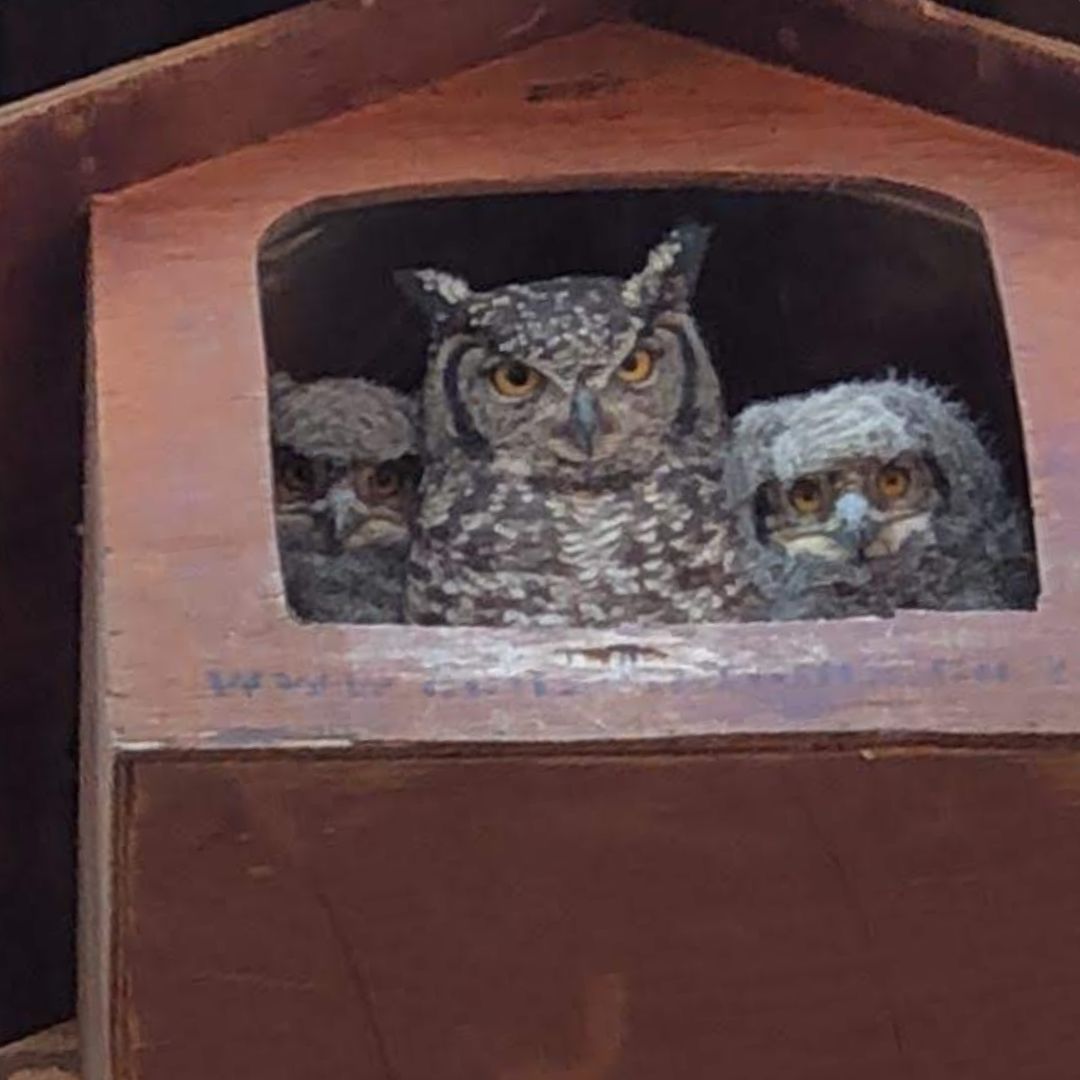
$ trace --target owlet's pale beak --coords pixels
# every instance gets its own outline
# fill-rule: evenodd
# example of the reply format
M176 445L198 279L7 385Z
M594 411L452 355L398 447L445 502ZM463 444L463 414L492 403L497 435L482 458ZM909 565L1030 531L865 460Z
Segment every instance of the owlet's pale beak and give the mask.
M847 492L838 499L834 508L834 518L836 522L835 541L854 554L861 551L873 538L877 531L878 526L871 516L871 507L865 496L856 492Z
M355 526L357 520L366 509L347 483L337 482L328 492L325 498L325 504L334 540L340 543Z

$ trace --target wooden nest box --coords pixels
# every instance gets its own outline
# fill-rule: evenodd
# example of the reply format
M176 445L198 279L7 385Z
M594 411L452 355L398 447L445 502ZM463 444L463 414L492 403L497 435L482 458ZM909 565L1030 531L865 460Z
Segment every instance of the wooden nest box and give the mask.
M1072 1078L1079 1049L1080 760L1067 742L1079 732L1080 430L1075 315L1080 279L1080 160L637 23L604 23L97 200L92 210L92 353L83 855L83 1019L90 1075L159 1080L392 1078L419 1080L873 1076ZM303 625L287 611L274 535L267 405L267 366L300 375L361 373L409 388L423 364L422 331L393 291L390 268L444 260L492 282L582 269L624 273L668 224L689 215L717 224L698 306L733 404L896 367L954 386L991 429L1015 491L1032 502L1042 591L1035 611L902 614L891 620L564 631Z

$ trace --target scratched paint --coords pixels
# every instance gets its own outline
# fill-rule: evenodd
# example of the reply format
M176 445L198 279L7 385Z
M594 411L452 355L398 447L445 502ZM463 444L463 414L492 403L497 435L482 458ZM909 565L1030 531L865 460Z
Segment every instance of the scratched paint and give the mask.
M770 671L748 671L740 667L718 665L711 672L658 670L628 662L616 665L603 680L583 680L576 676L542 673L506 678L473 678L450 675L425 678L419 682L419 691L426 698L450 700L586 698L618 688L672 697L735 691L836 691L890 687L924 689L970 684L988 686L1017 685L1070 686L1074 677L1066 657L1047 656L1032 663L1019 664L996 657L932 658L924 661L883 663L838 661L810 662ZM208 666L202 678L214 699L294 697L372 701L384 699L417 685L415 679L386 676L373 677L347 670L290 671Z

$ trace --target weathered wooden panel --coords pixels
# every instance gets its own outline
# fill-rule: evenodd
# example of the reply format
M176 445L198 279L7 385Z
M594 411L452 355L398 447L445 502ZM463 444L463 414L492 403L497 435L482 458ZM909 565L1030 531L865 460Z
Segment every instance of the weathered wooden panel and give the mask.
M491 694L538 718L552 738L577 738L608 734L635 734L645 709L610 669L612 635L551 636L390 628L299 627L285 617L272 534L257 253L266 229L300 206L374 201L525 188L655 187L685 182L767 187L883 180L915 186L967 206L983 223L1009 335L1032 482L1044 589L1039 612L953 615L906 613L886 623L694 628L693 633L657 632L625 645L642 688L656 694L647 711L679 733L746 732L848 728L979 733L1023 730L1071 731L1074 719L1067 644L1073 640L1080 508L1069 487L1080 450L1069 404L1076 378L1069 316L1080 245L1080 163L1071 157L961 126L669 36L627 27L603 27L369 110L363 110L102 200L94 215L95 337L101 454L96 478L103 506L103 623L110 684L109 726L119 739L183 746L230 745L229 728L334 738L437 737L446 730L445 701L452 695L456 738L489 738L497 733ZM534 102L529 87L564 80L588 66L611 72L617 85L584 99ZM528 677L537 671L576 697L554 715ZM758 362L748 349L721 361L735 372ZM791 677L758 683L750 676L775 667ZM382 707L358 713L354 703L372 694ZM529 140L511 137L529 122Z
M652 25L694 36L807 72L818 74L985 126L1076 151L1080 148L1080 47L926 0L723 0L636 0L636 14Z
M0 845L5 853L0 866L0 1039L68 1014L71 1006L74 827L74 740L81 454L86 200L90 194L133 182L283 130L595 19L599 5L581 0L555 0L538 11L532 0L501 0L464 8L429 0L400 0L383 5L327 0L96 77L0 110L0 297L0 598Z
M122 1055L134 1076L335 1080L348 1076L428 1080L565 1080L591 1078L698 1080L706 1076L960 1080L1072 1080L1079 1048L1080 930L1076 916L1080 883L1080 758L1075 754L907 751L885 753L623 755L382 760L140 761L123 766L132 810L121 841L131 874L120 894L120 977L130 992Z
M1080 434L1071 405L1080 393L1072 317L1080 271L1080 160L631 25L601 27L99 200L93 215L94 393L89 580L93 597L86 838L93 1080L113 1061L121 1076L170 1080L251 1066L271 1076L337 1077L346 1052L373 1076L543 1078L731 1075L1013 1077L1071 1080L1076 1051L1071 1002L1076 967L1073 754L1053 748L1078 732ZM310 213L424 197L603 188L669 189L685 185L780 190L918 189L919 199L982 222L1009 343L1031 480L1044 593L1035 613L905 613L890 621L568 632L297 625L286 613L273 537L259 243ZM1030 1035L1004 1031L1002 1016L1036 1015ZM747 349L722 359L734 371L757 363Z

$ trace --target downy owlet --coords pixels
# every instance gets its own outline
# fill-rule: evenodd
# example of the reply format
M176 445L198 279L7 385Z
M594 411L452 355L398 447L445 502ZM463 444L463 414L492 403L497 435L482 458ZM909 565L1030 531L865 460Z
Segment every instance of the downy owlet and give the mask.
M676 228L649 252L644 269L627 279L577 275L475 291L461 278L441 270L402 271L397 279L429 315L433 332L423 398L424 475L419 515L409 561L406 620L425 624L578 625L656 624L724 618L738 600L725 521L718 507L720 433L724 423L719 382L689 309L710 231L691 224Z
M270 389L277 531L287 598L296 615L306 620L365 623L402 621L405 563L416 505L419 470L415 402L395 391L360 378L325 378L299 384L281 372L273 376Z
M764 599L763 617L779 619L828 618L870 614L889 615L901 608L956 610L1032 607L1038 588L1026 521L1017 502L1008 494L1001 471L964 407L930 384L892 379L845 383L823 390L749 406L734 421L726 480L730 507L737 520L741 552L755 588Z

